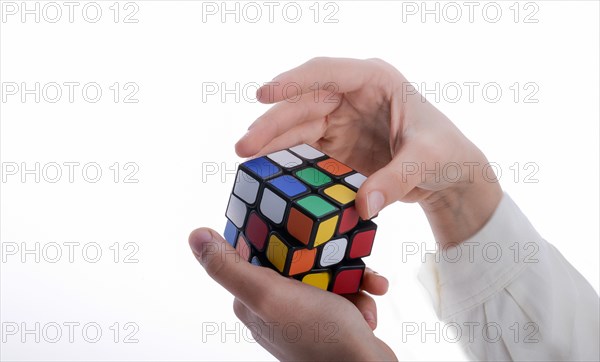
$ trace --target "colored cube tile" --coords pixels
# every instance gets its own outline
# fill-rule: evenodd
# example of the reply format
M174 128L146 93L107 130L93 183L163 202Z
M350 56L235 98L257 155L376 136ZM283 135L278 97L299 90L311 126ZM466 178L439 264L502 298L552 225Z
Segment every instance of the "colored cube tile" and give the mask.
M352 234L349 239L349 246L347 249L347 259L355 259L365 257L370 255L372 250L373 245L377 227L377 225L371 221L365 221L360 224Z
M327 158L317 163L317 166L322 170L323 170L329 174L335 176L342 176L347 174L353 171L350 167L332 158Z
M343 178L343 182L350 188L354 191L356 192L362 185L366 179L366 178L367 177L360 173L356 172Z
M324 196L341 210L340 221L338 227L337 234L344 234L348 232L358 224L359 216L355 206L355 202L356 192L342 184L334 184L334 185L321 189L321 192Z
M314 269L300 277L299 280L305 283L324 290L328 290L331 279L332 274L330 270L325 268L321 269Z
M269 231L269 227L268 226L264 219L259 216L255 211L252 211L249 216L246 225L244 229L244 233L249 242L259 251L263 251L265 247L266 242Z
M238 234L238 230L234 224L230 221L228 219L226 225L223 235L226 241L234 248L236 247Z
M233 192L234 196L235 195L249 205L253 205L256 201L258 195L260 184L259 180L254 176L252 176L248 173L241 169L237 171Z
M315 262L317 249L308 249L302 245L296 243L293 239L276 232L272 232L269 236L268 245L266 252L266 257L270 262L282 275L291 276L307 272L313 268Z
M330 288L331 291L337 294L350 294L357 293L360 289L365 268L365 264L360 259L341 265L334 270Z
M240 256L243 260L250 261L252 258L252 250L251 246L249 242L243 234L244 233L240 233L238 237L236 248L236 250Z
M296 238L310 249L322 244L330 240L334 236L339 218L340 210L335 206L318 195L313 194L301 198L295 201L290 209L289 216L286 223L286 228L290 235Z
M295 146L290 148L289 150L304 159L312 161L325 157L325 154L318 150L310 146L305 144L300 144L302 145Z
M265 183L264 189L261 198L259 208L260 212L272 223L278 226L282 224L289 208L291 201L309 192L308 187L292 176L288 175L284 175L275 178Z
M271 161L266 157L260 157L245 162L240 165L239 169L252 176L260 181L264 181L281 174L281 168Z
M230 197L228 205L226 212L226 217L239 229L243 228L245 223L248 212L248 208L246 204L239 198L232 194Z
M310 186L315 189L317 189L332 183L332 178L316 168L312 167L307 167L299 170L295 172L295 176L306 184Z
M236 249L241 258L257 266L271 268L283 275L324 290L339 294L351 294L359 291L364 273L365 265L361 258L371 255L377 227L373 222L360 220L355 205L356 193L367 178L343 163L308 145L303 144L243 162L238 168L225 214L227 221L223 235L227 242Z
M319 247L319 251L318 255L317 262L320 267L326 267L340 263L343 259L345 257L348 244L348 239L345 237L340 237L331 240Z
M301 159L290 152L286 150L282 150L266 155L269 159L277 164L281 167L289 170L297 167L303 164L302 158Z
M251 264L258 266L262 266L262 264L259 258L257 257L259 256L253 256L251 260Z

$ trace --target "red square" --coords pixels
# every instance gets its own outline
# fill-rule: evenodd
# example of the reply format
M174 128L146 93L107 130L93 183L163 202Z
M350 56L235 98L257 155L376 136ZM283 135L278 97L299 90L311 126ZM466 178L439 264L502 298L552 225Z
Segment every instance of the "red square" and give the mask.
M332 291L337 294L350 294L358 292L360 285L363 273L363 269L346 269L338 272L335 278L333 286Z
M370 255L374 241L376 230L366 230L355 234L352 239L350 250L348 256L352 259L364 257Z
M254 212L252 212L249 217L245 231L245 233L248 239L257 250L262 251L264 250L267 237L268 233L268 227L264 220Z
M343 211L341 218L340 224L338 228L338 234L342 234L346 233L352 229L356 226L359 220L359 216L355 206L351 206Z

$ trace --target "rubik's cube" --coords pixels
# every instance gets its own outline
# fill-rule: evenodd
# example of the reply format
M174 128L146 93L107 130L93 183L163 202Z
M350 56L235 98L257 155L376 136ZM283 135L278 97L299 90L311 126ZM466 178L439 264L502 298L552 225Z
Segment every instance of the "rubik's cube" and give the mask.
M340 162L310 146L303 144L242 163L237 170L236 179L226 212L227 222L224 234L226 240L237 250L241 257L254 264L272 268L284 276L295 278L310 285L339 294L356 293L359 289L366 266L361 259L371 254L377 226L371 221L360 220L355 207L356 193L366 177Z

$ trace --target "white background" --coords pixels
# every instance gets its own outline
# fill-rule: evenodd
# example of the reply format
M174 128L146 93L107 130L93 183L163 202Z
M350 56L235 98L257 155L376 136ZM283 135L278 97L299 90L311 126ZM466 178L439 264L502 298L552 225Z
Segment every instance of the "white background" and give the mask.
M256 344L246 340L247 333L232 314L232 297L206 275L188 249L187 236L195 227L208 226L221 231L237 159L232 146L254 119L269 107L253 102L254 84L268 81L278 74L315 56L381 58L396 66L410 80L433 90L439 81L439 101L434 91L426 96L444 112L502 169L501 183L545 238L554 244L598 291L599 276L598 247L599 7L596 1L539 1L529 5L500 2L489 5L477 2L472 20L462 2L457 3L463 15L455 24L456 6L439 2L440 18L430 15L421 21L421 2L411 4L388 1L344 1L317 5L320 11L315 24L314 2L298 2L303 14L295 24L293 8L285 19L279 2L270 21L267 7L259 1L263 17L254 24L255 10L238 3L241 18L208 14L200 1L134 1L133 5L117 4L120 11L115 24L114 1L97 1L103 15L93 24L94 8L88 7L88 21L81 14L86 2L77 3L72 23L64 3L60 21L49 23L57 14L40 1L40 23L30 14L22 21L3 0L0 29L1 127L1 233L2 249L0 310L3 327L47 328L37 344L33 334L3 332L0 358L8 360L261 360L273 358ZM402 254L402 243L425 243L420 252L433 251L434 243L424 215L416 205L397 204L380 213L378 237L367 264L392 281L389 294L378 298L380 324L376 332L404 360L443 360L464 358L457 345L431 335L403 336L402 323L423 323L433 329L437 320L426 293L416 279L421 257ZM49 103L55 93L42 94L38 104L32 95L11 94L23 81L29 89L51 83L80 82L70 103L65 85L60 101ZM34 174L22 175L22 163L33 170L37 161L41 168L50 163L79 162L71 183L64 165L62 179L52 184L55 168L37 182ZM453 103L454 93L443 94L444 86L479 81L471 102L464 86L462 97ZM95 104L82 98L81 88L94 81L104 92ZM116 103L111 85L137 84L136 104L122 102L133 86L120 92ZM101 328L102 335L96 344L85 340L81 328L88 322ZM83 179L82 166L94 162L103 170L99 182ZM494 82L502 89L502 97L495 103L482 95L482 86ZM103 255L93 264L82 257L82 246L99 246ZM536 184L524 180L534 168L523 169L528 162L537 164ZM80 323L70 344L64 322ZM61 245L62 257L57 263L48 262L54 255L51 242ZM34 254L24 254L21 245L33 249L37 243L41 257L37 263ZM56 343L47 342L55 336L54 322L62 326L62 338ZM72 264L68 259L67 242L78 243ZM123 182L137 164L136 183ZM117 161L121 170L115 183L112 165ZM222 88L234 89L237 81L240 91L225 95ZM206 334L207 325L220 327L216 334ZM123 22L133 10L135 23ZM130 252L137 263L123 262ZM136 343L122 343L129 333ZM503 11L494 23L496 5ZM519 175L510 169L518 161ZM214 83L218 92L205 92ZM521 89L515 100L514 83ZM524 97L536 89L529 102ZM121 250L115 263L115 249Z

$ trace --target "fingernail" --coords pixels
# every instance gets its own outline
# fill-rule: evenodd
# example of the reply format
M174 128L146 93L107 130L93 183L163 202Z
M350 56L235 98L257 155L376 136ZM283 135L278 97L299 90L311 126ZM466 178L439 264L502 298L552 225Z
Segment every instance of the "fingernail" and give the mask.
M208 230L204 229L200 229L194 233L194 237L191 240L190 244L192 251L200 262L202 262L202 256L206 249L206 244L214 239L211 234Z
M374 316L372 312L368 311L365 311L362 313L365 320L371 327L372 328L374 328L376 325L377 324Z
M369 219L373 217L380 211L384 204L384 197L382 193L378 191L374 191L370 193L369 192L367 200L368 204L368 215Z

